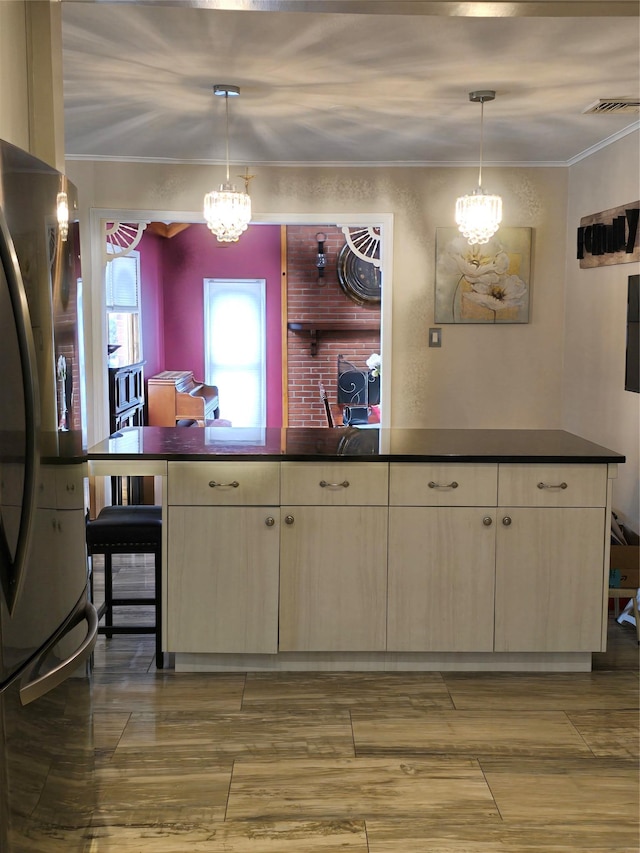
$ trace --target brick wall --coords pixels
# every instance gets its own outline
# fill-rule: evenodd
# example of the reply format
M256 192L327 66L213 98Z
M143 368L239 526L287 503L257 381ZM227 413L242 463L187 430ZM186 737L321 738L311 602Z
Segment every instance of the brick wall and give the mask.
M373 307L358 305L344 293L338 281L337 268L338 255L346 241L340 228L328 226L288 226L287 230L287 322L304 321L351 321L356 328L348 331L323 331L318 334L317 354L313 357L310 352L310 337L308 332L287 332L289 421L290 427L311 426L326 426L326 418L319 394L318 381L323 382L330 401L337 403L337 363L339 354L360 369L366 370L366 359L374 352L380 352L380 331L361 328L381 319L379 306ZM320 230L328 236L325 244L326 266L324 277L319 280L316 266L317 244L316 235Z
M61 254L62 263L54 265L53 280L54 370L57 414L56 419L58 428L80 431L82 426L80 393L81 385L78 334L77 280L80 276L77 247L78 243L77 227L70 231L66 252ZM62 387L57 375L57 363L60 356L65 357L67 374L65 393L67 405L66 419L61 420L63 399Z

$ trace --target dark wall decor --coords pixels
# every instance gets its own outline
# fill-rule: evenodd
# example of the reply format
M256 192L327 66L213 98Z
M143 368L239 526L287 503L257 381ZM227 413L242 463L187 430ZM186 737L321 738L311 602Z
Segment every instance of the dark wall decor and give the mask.
M625 390L640 393L640 275L630 275L628 280L627 325L626 350Z
M581 218L580 226L577 230L577 258L580 262L580 268L589 268L640 261L639 219L640 215L640 200L625 205Z
M337 269L338 279L340 286L346 295L358 305L381 305L382 276L381 270L372 263L362 259L353 252L346 242L338 255Z

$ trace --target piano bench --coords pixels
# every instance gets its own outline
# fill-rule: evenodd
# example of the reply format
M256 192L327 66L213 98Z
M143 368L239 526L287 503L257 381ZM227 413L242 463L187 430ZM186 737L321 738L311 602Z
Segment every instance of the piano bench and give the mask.
M86 521L86 536L88 555L103 554L105 563L105 600L99 611L99 620L105 615L105 625L99 627L99 632L110 639L113 634L131 634L154 633L156 637L156 668L163 668L163 657L161 637L161 566L162 506L138 505L120 505L104 507L95 519ZM153 597L113 597L112 554L155 554L155 584ZM113 608L117 606L146 606L153 605L155 609L155 620L153 625L126 624L113 625Z

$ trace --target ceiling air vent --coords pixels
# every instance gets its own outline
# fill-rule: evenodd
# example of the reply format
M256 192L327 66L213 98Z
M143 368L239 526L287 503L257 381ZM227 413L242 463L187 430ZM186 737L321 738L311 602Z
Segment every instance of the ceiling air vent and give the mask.
M637 98L603 98L596 101L583 110L583 114L636 114L640 112L640 100Z

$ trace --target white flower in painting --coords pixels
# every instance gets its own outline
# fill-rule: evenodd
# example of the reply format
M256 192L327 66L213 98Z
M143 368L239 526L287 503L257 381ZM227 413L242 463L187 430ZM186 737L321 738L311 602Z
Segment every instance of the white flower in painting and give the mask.
M464 294L465 299L469 300L483 307L496 312L507 308L520 307L524 304L527 293L527 284L516 275L503 276L498 277L496 281L480 281L473 284L473 290Z
M372 377L379 377L381 370L381 357L378 353L374 353L366 360L366 364L369 369L371 373Z
M442 260L444 268L463 277L471 284L474 285L479 282L489 283L498 281L499 277L504 275L509 267L509 257L502 245L497 239L493 239L484 244L469 245L465 237L456 237L448 244Z

